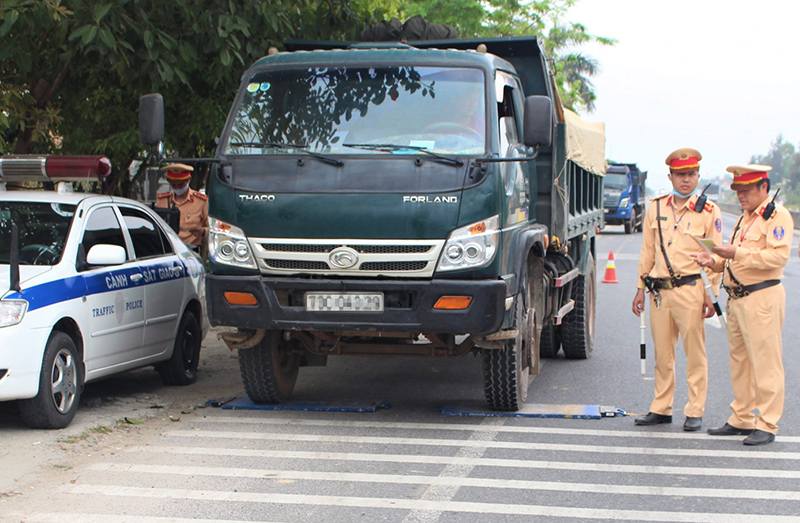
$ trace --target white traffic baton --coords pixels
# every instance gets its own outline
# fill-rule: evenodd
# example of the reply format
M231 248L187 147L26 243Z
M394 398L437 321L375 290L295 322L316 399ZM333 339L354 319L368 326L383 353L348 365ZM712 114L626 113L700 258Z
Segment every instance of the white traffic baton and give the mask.
M712 302L717 316L723 329L727 329L726 321L720 306L717 298L713 291L710 283L707 277L705 270L701 269L700 274L705 288Z
M640 370L642 375L646 375L646 323L645 312L644 307L640 314Z

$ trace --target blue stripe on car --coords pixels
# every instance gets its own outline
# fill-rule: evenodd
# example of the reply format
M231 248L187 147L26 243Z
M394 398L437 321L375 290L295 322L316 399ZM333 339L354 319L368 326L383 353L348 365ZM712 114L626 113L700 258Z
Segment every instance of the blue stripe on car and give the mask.
M186 266L183 262L171 261L150 263L142 260L139 267L131 267L66 278L47 282L9 294L5 299L22 299L28 301L28 312L41 308L87 296L128 288L138 287L190 276ZM134 282L130 277L135 274L140 274L144 277L139 282ZM183 269L179 271L173 270L179 266Z

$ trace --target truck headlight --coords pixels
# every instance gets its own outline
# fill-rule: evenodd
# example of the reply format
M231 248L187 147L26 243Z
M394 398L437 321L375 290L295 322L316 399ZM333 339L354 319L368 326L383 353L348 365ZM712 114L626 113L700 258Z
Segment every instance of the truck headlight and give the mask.
M245 268L258 269L251 249L246 237L241 229L209 216L209 255L211 259L218 263Z
M619 207L627 207L629 203L629 198L627 197L620 199Z
M448 271L479 268L488 265L493 259L497 250L499 231L499 216L495 215L489 218L452 231L446 243L438 265L437 271Z
M0 300L0 328L16 325L21 322L28 308L28 302L24 300Z

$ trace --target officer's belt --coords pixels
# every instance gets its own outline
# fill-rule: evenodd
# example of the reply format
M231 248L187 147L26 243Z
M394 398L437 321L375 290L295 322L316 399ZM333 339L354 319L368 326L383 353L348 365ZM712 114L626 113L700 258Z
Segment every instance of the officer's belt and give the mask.
M695 281L701 277L698 273L693 275L689 275L670 278L652 278L653 286L654 290L667 290L679 287L685 285L696 285Z
M774 286L780 284L782 280L777 279L773 280L769 280L751 285L740 285L735 287L723 286L731 299L738 299L747 296L753 292Z

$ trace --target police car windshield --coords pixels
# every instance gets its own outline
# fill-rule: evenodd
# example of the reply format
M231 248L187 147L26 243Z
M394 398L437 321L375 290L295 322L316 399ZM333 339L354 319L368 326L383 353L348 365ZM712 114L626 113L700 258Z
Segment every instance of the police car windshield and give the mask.
M10 263L11 224L16 224L19 232L19 260L21 265L56 265L60 260L74 214L76 205L38 202L14 202L0 201L0 263L6 264Z
M230 155L281 155L313 152L334 155L376 154L368 145L393 144L392 154L419 154L420 150L447 155L480 155L485 153L486 131L486 113L484 73L477 68L384 66L378 67L354 66L350 67L298 68L257 72L245 83L245 90L233 112L234 119L223 150ZM344 144L362 144L359 149Z

